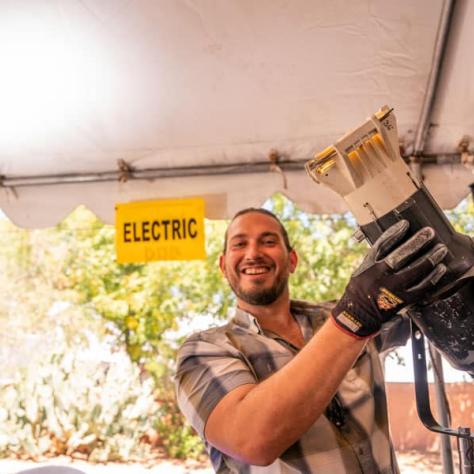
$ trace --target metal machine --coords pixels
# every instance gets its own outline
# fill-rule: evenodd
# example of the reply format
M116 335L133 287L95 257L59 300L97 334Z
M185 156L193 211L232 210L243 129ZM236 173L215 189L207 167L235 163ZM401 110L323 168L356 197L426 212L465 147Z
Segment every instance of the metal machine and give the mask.
M432 416L429 400L423 335L427 337L435 348L439 350L452 366L468 373L474 378L474 240L470 237L456 232L425 186L411 171L400 154L396 119L392 109L385 106L356 129L347 134L306 163L306 170L313 180L330 188L342 196L359 224L359 238L367 240L371 244L390 226L400 219L407 219L410 223L409 237L422 227L430 226L435 229L437 237L434 243L443 242L449 250L445 263L449 270L440 283L440 290L432 297L408 308L407 312L411 319L415 370L415 383L418 413L425 426L434 431L457 437L460 449L463 474L474 473L474 437L469 428L453 429L439 425Z

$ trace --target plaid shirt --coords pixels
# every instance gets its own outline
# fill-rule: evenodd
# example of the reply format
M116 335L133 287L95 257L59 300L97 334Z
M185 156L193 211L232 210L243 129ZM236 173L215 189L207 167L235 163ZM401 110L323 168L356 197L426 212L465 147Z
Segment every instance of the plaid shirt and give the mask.
M404 343L407 335L404 331L384 330L377 348L374 341L369 343L343 380L335 397L325 412L300 439L270 465L264 467L245 464L221 452L206 442L204 432L206 421L217 403L230 391L243 384L256 384L270 376L290 361L298 352L297 348L277 335L263 329L252 315L237 309L233 318L224 326L207 330L193 335L187 339L178 352L176 381L178 405L188 420L205 442L214 470L219 473L316 473L320 474L373 473L399 473L390 438L382 367L380 362L379 351ZM291 311L301 329L306 343L327 319L332 304L314 305L299 301L291 301Z

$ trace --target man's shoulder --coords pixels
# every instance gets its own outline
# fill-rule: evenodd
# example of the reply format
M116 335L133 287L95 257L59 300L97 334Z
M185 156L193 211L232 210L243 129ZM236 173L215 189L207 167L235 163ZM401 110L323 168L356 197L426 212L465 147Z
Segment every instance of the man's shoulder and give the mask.
M227 322L219 326L215 326L202 330L194 332L185 339L184 343L193 342L205 341L210 342L217 341L227 337L226 335L231 328L229 322Z
M178 357L188 356L200 354L201 355L206 354L211 355L212 353L219 352L225 348L229 349L229 333L231 330L231 326L228 322L220 326L213 327L195 332L188 336L181 345L178 351Z

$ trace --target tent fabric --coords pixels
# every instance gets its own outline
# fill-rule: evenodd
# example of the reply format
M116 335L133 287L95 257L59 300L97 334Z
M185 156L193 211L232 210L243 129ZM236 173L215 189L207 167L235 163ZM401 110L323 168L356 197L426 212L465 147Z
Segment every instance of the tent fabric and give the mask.
M118 170L118 160L123 160L135 170L158 169L178 170L191 166L204 169L218 165L245 165L269 161L268 171L227 175L205 175L157 179L45 185L8 188L0 187L0 207L16 224L26 227L52 226L80 204L85 204L106 222L113 222L115 203L139 200L204 195L208 218L228 217L244 205L259 205L275 192L282 192L304 210L317 213L345 212L347 206L334 192L313 183L305 174L302 163L355 127L386 103L395 109L402 146L408 155L412 146L429 76L443 1L334 0L330 2L301 0L115 0L111 2L103 0L3 0L0 5L0 55L3 64L0 79L0 174L5 178L72 174L79 175ZM472 57L474 3L457 1L445 64L435 102L426 152L438 158L458 152L458 143L466 136L474 136ZM454 207L467 193L474 176L469 168L448 159L421 167L428 187L443 207ZM273 150L286 161L300 163L301 169L277 173L268 159Z

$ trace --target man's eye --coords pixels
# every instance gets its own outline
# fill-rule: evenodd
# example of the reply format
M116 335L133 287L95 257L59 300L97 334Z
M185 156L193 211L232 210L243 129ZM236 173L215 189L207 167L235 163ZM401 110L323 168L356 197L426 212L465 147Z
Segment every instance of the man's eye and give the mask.
M263 241L265 245L275 245L277 243L275 239L266 239Z
M243 248L245 244L245 242L241 241L243 242L236 242L232 244L232 248L236 249Z

